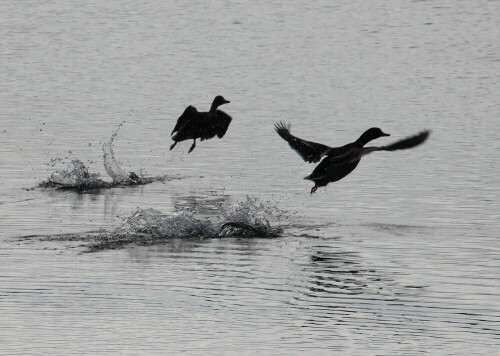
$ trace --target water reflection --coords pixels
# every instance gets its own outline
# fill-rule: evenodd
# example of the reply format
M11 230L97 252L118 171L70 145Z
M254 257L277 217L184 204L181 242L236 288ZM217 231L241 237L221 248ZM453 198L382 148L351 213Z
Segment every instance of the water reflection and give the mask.
M214 260L231 258L231 264L227 266L230 268L233 263L241 266L242 263L249 263L261 250L265 248L262 241L268 239L250 238L217 239L183 238L179 239L175 238L167 241L160 245L149 246L141 248L131 248L126 250L128 255L132 261L140 263L147 263L158 258L180 260L176 263L190 263L190 261L195 260L200 264L212 264Z
M105 220L109 223L113 223L118 215L117 212L122 202L127 194L126 194L124 189L117 189L113 190L108 190L103 193L103 204L104 216ZM139 196L143 196L144 192L144 187L133 187L138 190Z
M375 270L365 267L358 253L351 251L343 251L339 249L331 250L331 246L322 246L322 250L315 251L310 257L310 264L304 268L309 274L309 279L308 288L303 292L307 297L318 298L323 298L334 297L339 294L358 295L364 293L367 289L374 290L374 284L378 284L382 281L387 279L378 274Z
M414 233L423 232L429 229L429 227L423 226L411 225L388 223L373 222L371 223L364 224L361 226L365 226L378 232L389 233L396 236L403 236L409 233Z
M85 215L95 213L96 209L100 207L98 218L102 218L106 224L113 224L116 218L118 209L122 201L131 194L131 190L140 196L143 194L143 187L136 186L125 189L118 188L114 189L98 190L88 191L84 193L80 192L55 190L47 190L43 193L53 200L51 203L47 204L48 208L55 207L61 215L61 201L65 203L62 206L68 206L73 214L77 214L75 218L79 219L79 215Z

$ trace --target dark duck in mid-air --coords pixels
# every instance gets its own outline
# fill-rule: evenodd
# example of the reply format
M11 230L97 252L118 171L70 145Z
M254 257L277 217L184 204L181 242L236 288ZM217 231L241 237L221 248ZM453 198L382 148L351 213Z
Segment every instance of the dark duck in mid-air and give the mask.
M201 141L213 138L216 134L220 139L224 136L228 128L232 118L224 112L217 108L220 106L231 102L219 95L215 97L209 112L200 112L193 106L189 105L178 119L176 124L172 132L172 138L175 142L171 145L170 150L172 150L178 142L193 139L194 141L189 151L189 153L196 147L196 139L200 138Z
M314 170L310 175L303 179L312 180L315 184L311 190L311 194L315 192L319 187L325 186L329 183L338 181L350 174L357 166L363 156L375 151L392 151L412 148L424 143L430 134L428 129L417 134L395 142L387 146L363 147L369 142L380 137L386 136L390 136L378 128L371 128L364 132L356 141L340 147L332 147L304 140L292 135L291 134L288 127L283 123L276 123L275 128L279 135L284 138L295 151L307 162L317 162L324 156L326 156Z
M283 139L289 143L290 147L298 153L304 161L311 163L316 163L320 161L323 156L335 155L333 156L344 154L357 147L363 147L369 141L382 136L390 136L389 134L385 134L379 129L377 130L373 129L369 134L365 133L367 135L360 137L357 141L338 147L332 147L322 144L305 140L295 136L290 133L290 126L283 122L279 122L275 124L275 130ZM359 145L368 137L373 137L368 141L367 141L361 146Z

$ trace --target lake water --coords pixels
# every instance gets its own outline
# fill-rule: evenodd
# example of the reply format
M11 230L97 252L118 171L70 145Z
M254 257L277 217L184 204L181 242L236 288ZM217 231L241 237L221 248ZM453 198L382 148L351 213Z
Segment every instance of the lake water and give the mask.
M124 1L29 1L0 3L0 84L0 254L0 355L131 354L324 355L493 355L500 347L500 196L499 192L500 76L500 1L367 1L213 2ZM375 142L385 144L427 128L434 130L429 142L415 149L367 156L352 174L310 196L311 182L303 180L315 167L302 161L272 129L277 120L289 122L297 136L334 146L353 141L366 129L376 125L392 135ZM146 185L80 192L33 188L76 158L106 180L102 147L123 122L113 144L116 159L124 171L169 178ZM225 138L199 142L193 153L187 154L191 142L181 142L172 152L170 134L177 118L189 103L206 111L218 93L232 102L221 108L234 118ZM230 210L238 209L249 220L267 221L277 236L212 238L191 232L224 223ZM191 225L206 221L187 234L178 229L168 237L146 230L125 241L115 232L143 212L159 219L181 216Z

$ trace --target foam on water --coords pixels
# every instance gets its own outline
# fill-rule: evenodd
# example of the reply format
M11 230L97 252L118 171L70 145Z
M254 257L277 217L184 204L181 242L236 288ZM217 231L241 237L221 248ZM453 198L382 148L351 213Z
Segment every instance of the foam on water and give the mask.
M113 149L114 140L124 122L123 121L113 133L109 141L103 144L103 153L104 167L106 172L112 180L111 182L101 179L98 173L90 173L86 165L77 158L73 158L66 169L54 171L47 180L41 182L37 187L44 188L53 188L71 190L84 191L94 189L112 188L118 186L145 185L157 181L166 181L174 178L166 176L148 177L140 176L133 172L125 173L116 160Z

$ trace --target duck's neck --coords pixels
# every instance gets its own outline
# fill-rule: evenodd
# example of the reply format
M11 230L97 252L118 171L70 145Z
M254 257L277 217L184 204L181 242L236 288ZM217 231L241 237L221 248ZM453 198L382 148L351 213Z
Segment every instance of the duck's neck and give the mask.
M219 105L214 102L213 102L210 109L210 113L215 113L215 112L217 109Z
M369 142L373 140L374 138L370 136L365 133L363 133L356 141L356 142L359 146L363 147Z

